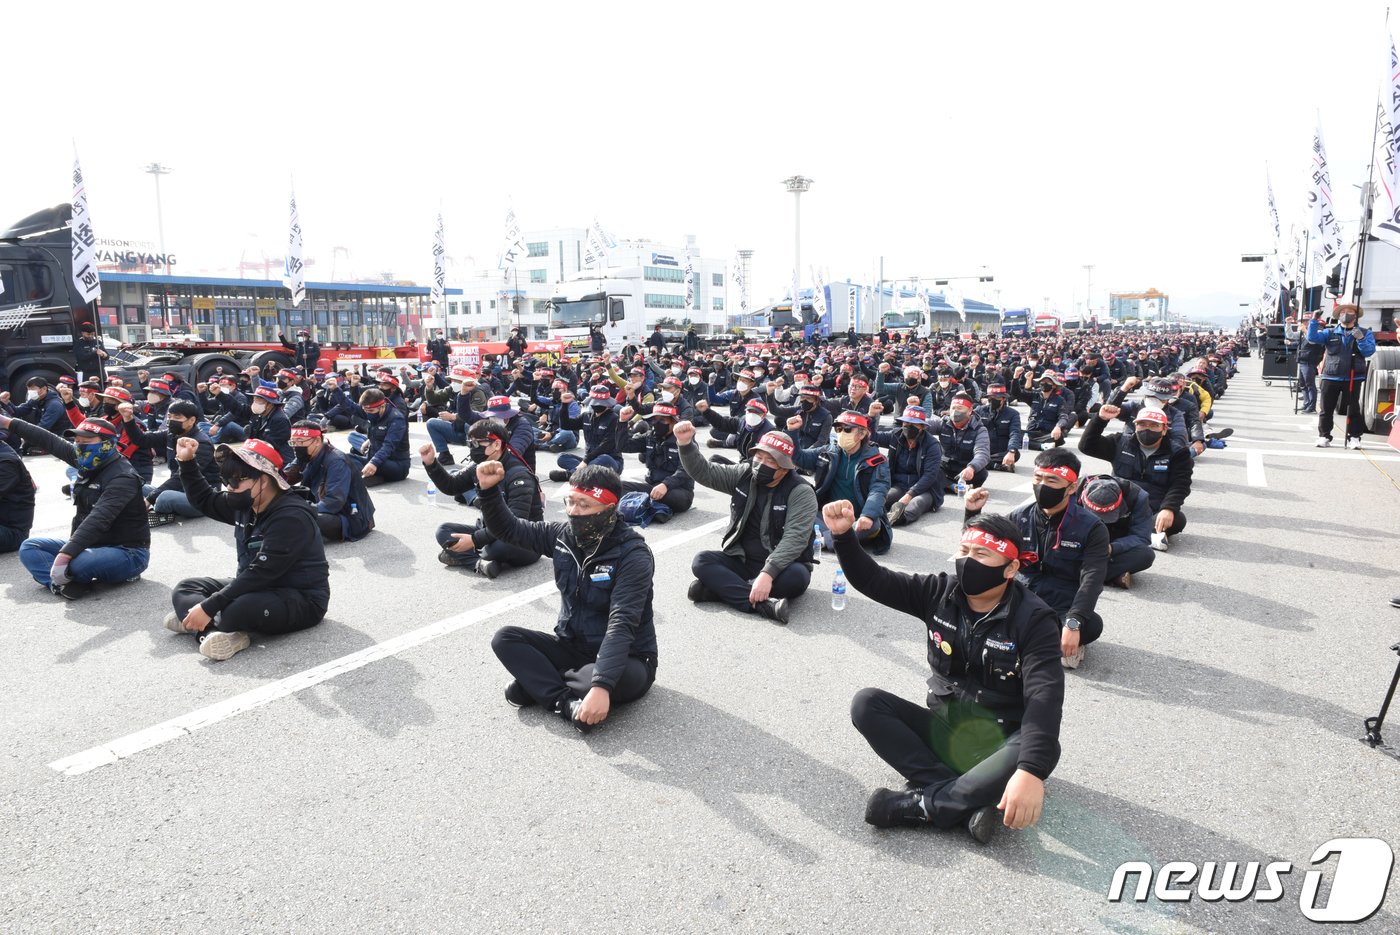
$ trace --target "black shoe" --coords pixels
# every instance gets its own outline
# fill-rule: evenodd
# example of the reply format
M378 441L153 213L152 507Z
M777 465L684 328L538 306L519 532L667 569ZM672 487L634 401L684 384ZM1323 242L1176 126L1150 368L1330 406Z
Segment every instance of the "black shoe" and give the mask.
M726 447L726 442L716 439L708 439L705 446L712 449L721 449Z
M174 513L165 513L152 511L148 513L148 528L157 528L174 522L178 519Z
M593 726L577 720L577 712L583 705L582 699L570 699L565 705L555 710L559 715L570 722L576 731L585 735L591 732Z
M436 455L437 462L445 466L451 466L456 464L455 460L450 451L445 451Z
M1400 596L1392 597L1390 601L1390 606L1400 608Z
M498 562L479 558L476 563L475 568L476 573L489 579L494 580L499 575L499 566Z
M973 812L969 817L966 826L969 833L977 842L984 845L989 842L1001 821L998 810L993 806L985 806Z
M86 596L92 591L91 585L83 582L71 581L63 585L56 585L51 587L52 593L68 601L74 601Z
M886 513L886 518L891 526L896 526L902 524L906 508L904 504L896 501Z
M517 680L512 680L505 686L504 693L505 700L513 707L519 709L533 706L537 703L523 688Z
M669 512L657 512L651 519L651 524L664 524L668 522L673 518L674 514Z
M769 599L755 605L756 611L763 617L785 626L789 621L789 603L787 599Z
M66 484L61 487L61 493L65 496L71 497L72 491L71 484Z
M717 596L708 590L698 578L691 582L687 591L687 598L693 603L697 603L714 602L718 600Z
M864 819L869 824L880 828L903 827L915 827L925 825L930 821L922 805L923 793L919 790L894 791L890 789L880 788L871 794L867 802Z
M447 567L472 567L473 563L472 558L462 553L457 553L443 548L438 555L438 560Z
M560 482L567 481L570 476L570 472L559 468L550 470L549 474L549 478L551 481Z
M1234 429L1228 427L1216 432L1206 435L1207 440L1223 439L1227 438L1234 434Z

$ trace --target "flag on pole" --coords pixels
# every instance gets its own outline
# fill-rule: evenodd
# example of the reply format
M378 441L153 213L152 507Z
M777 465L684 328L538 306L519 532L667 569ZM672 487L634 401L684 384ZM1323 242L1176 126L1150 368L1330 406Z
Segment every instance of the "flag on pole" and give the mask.
M800 276L798 268L794 267L791 284L791 314L800 326L803 322L803 316L802 305L800 297Z
M1272 250L1270 255L1264 258L1264 274L1260 292L1256 302L1256 312L1262 317L1271 316L1276 313L1284 268L1280 248L1281 226L1270 178L1266 170L1267 201L1272 235Z
M433 276L430 303L435 306L441 304L445 294L445 239L443 217L439 211L433 249Z
M596 216L592 225L588 230L585 238L584 267L604 266L609 250L616 246L616 240L602 228Z
M71 209L72 271L74 285L86 303L91 303L100 296L100 282L96 263L95 236L88 206L84 181L75 147Z
M745 279L742 258L736 254L731 277L738 293L739 315L748 315L747 286Z
M816 323L820 324L826 321L828 313L826 301L824 280L820 272L814 268L810 268L814 289L813 305Z
M686 258L685 273L686 297L685 306L687 310L693 309L695 300L695 288L693 258L688 252Z
M1372 235L1393 245L1400 246L1400 59L1397 54L1393 36L1387 31L1386 67L1378 102L1372 187Z
M960 320L965 323L966 319L965 300L959 291L950 285L944 287L944 302L949 305L958 313Z
M526 253L526 246L523 239L523 232L518 223L512 207L506 217L502 250L498 264L498 268L504 272L503 279L508 281L510 272L514 267L519 258Z
M284 269L283 285L290 291L293 307L298 307L305 297L305 278L304 273L302 231L300 226L298 210L293 190L290 201L290 213L288 246Z
M1345 252L1345 246L1334 206L1329 172L1319 117L1313 142L1312 170L1308 198L1311 215L1309 252L1324 274L1340 261Z

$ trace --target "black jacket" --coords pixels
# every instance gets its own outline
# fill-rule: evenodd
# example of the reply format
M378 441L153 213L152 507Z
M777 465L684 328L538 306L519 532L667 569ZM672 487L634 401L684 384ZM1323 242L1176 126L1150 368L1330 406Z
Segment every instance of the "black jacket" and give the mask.
M1180 510L1190 492L1193 462L1189 448L1170 449L1167 438L1160 444L1156 452L1149 454L1143 451L1132 432L1104 435L1105 420L1096 415L1088 421L1078 444L1081 453L1113 463L1113 475L1136 482L1147 494L1153 512L1167 509L1175 512Z
M861 548L852 530L834 538L838 558L852 586L875 601L922 620L927 632L927 655L931 670L927 700L930 707L956 701L968 706L975 715L995 720L1005 735L1020 729L1021 747L1017 766L1044 780L1054 770L1060 755L1059 733L1064 697L1064 673L1060 661L1060 623L1055 612L1019 582L1012 581L1001 604L986 619L970 610L953 574L913 575L887 570Z
M577 543L567 523L521 521L510 512L497 484L481 492L479 502L488 531L506 543L553 558L555 579L562 596L555 631L558 637L578 644L596 656L592 685L612 690L624 673L628 656L656 660L657 645L653 614L654 557L642 536L619 520L598 545L586 554Z
M321 452L301 467L299 483L309 491L314 499L314 509L319 514L334 515L340 518L343 538L346 542L360 540L374 528L374 505L359 468L351 462L348 454L324 442Z
M132 440L143 448L152 449L164 447L167 453L167 463L172 467L171 474L150 496L149 501L153 503L157 495L167 490L184 491L179 473L174 467L177 463L176 454L176 443L180 437L189 437L195 439L199 446L195 460L209 485L216 490L222 486L219 468L214 456L214 444L204 432L197 428L189 436L180 436L166 429L155 431L142 431L139 419L134 418L125 424Z
M0 442L0 526L18 530L27 537L33 523L35 504L35 485L22 460L14 449L5 442Z
M537 522L543 519L543 503L537 477L518 457L506 451L502 462L506 470L505 478L496 486L503 487L508 508L513 515L522 520ZM476 464L472 463L455 472L447 470L439 459L424 466L431 481L438 490L445 494L455 495L476 488ZM500 538L483 525L472 534L477 551Z

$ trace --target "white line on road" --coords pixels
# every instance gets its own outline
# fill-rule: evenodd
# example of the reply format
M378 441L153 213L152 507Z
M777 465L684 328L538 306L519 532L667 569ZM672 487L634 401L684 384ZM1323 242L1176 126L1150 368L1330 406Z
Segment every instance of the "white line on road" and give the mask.
M1209 457L1226 456L1242 453L1248 455L1256 454L1282 457L1307 458L1351 459L1364 464L1367 458L1359 451L1339 450L1302 450L1260 449L1239 447L1233 446L1223 450L1211 450ZM1373 452L1380 451L1395 452L1385 442L1379 442L1367 446L1366 452L1372 460L1378 462L1400 462L1400 457L1389 455L1378 455Z
M69 776L78 775L125 758L303 690L330 679L488 619L499 619L499 614L558 592L554 582L550 581L428 625L285 678L48 764L50 768ZM721 518L670 537L651 546L653 553L659 553L726 527L729 518Z
M1254 487L1267 487L1264 470L1263 455L1257 451L1247 451L1246 456L1246 476L1248 485Z

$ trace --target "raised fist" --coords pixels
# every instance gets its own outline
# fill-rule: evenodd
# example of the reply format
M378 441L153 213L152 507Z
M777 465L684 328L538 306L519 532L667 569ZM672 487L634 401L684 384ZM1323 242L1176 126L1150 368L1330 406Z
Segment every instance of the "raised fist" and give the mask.
M199 444L197 440L193 438L183 437L176 440L176 457L178 461L189 461L194 459L198 451Z
M436 458L436 453L434 444L430 442L424 444L419 448L419 452L422 462L425 466L433 463Z
M692 442L695 435L695 426L689 421L680 421L672 428L672 434L678 445L683 446Z
M856 520L856 515L851 502L847 500L838 500L827 504L822 510L822 520L833 536L842 534L852 528Z
M505 475L505 467L498 461L485 461L478 465L476 471L476 480L479 490L484 491L495 486L503 480Z

